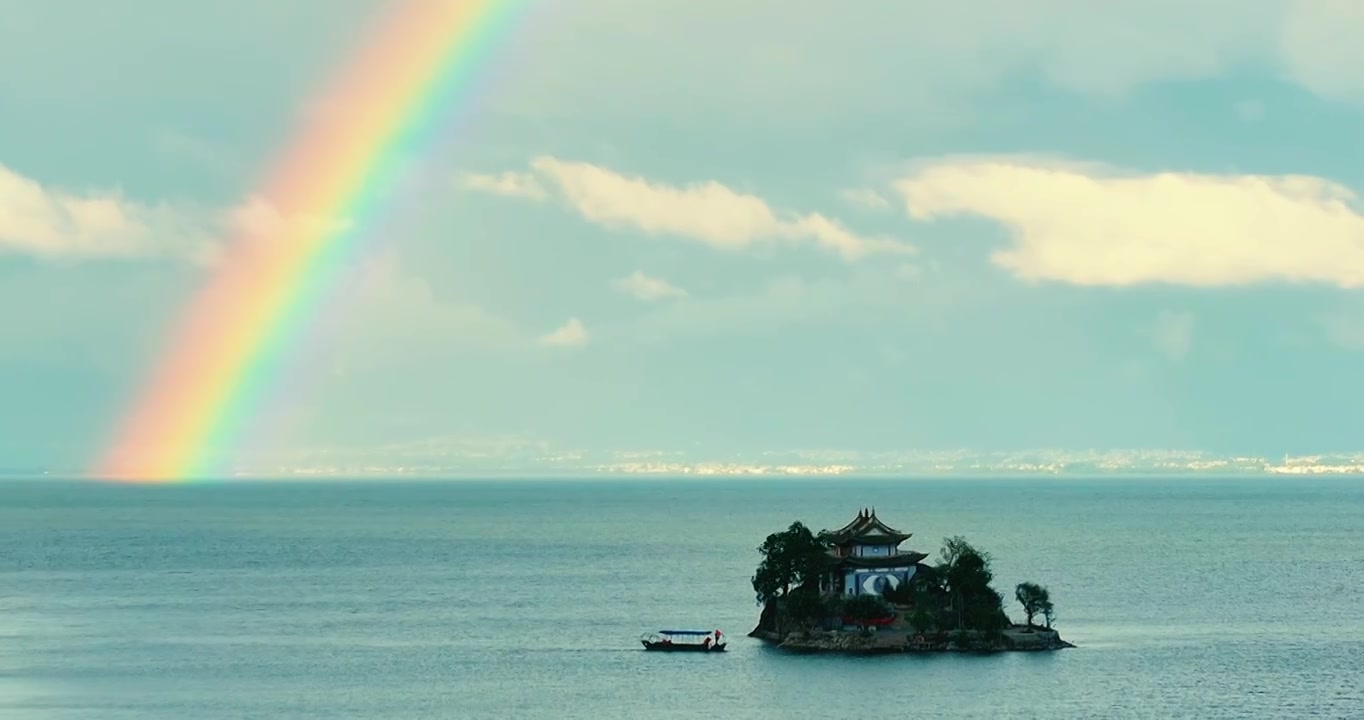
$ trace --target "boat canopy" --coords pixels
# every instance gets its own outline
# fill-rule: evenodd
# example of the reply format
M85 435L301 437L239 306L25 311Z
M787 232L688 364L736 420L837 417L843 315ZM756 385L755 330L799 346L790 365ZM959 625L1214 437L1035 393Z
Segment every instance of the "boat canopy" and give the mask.
M660 630L657 634L664 635L697 636L701 636L713 634L715 630Z

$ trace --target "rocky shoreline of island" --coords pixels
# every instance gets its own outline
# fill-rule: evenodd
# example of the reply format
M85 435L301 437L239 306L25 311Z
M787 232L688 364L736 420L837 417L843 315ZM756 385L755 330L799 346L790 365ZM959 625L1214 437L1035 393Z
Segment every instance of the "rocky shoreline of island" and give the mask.
M748 636L774 644L780 649L797 653L857 654L942 653L1044 652L1077 647L1062 638L1056 630L1015 626L1003 631L1002 635L991 639L982 633L968 631L963 634L941 633L926 635L879 630L866 633L855 630L822 630L796 631L784 635L774 631L755 628Z
M1053 626L1055 607L1047 587L1030 581L1016 584L1013 595L1026 617L1023 623L1012 622L1004 608L1004 596L991 585L994 578L991 556L960 537L944 538L938 562L926 564L927 554L900 547L912 536L883 523L872 509L863 508L851 522L837 530L814 533L797 520L786 530L770 534L758 549L763 558L752 580L758 603L763 608L758 624L748 635L793 652L858 654L1038 652L1074 648Z

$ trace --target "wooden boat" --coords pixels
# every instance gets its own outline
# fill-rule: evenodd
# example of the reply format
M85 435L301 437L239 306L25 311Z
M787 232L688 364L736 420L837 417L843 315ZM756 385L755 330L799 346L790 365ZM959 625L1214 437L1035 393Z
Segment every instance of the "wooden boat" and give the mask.
M655 633L646 633L639 639L646 650L672 652L723 652L727 647L722 633L718 629L713 631L695 630L661 630Z

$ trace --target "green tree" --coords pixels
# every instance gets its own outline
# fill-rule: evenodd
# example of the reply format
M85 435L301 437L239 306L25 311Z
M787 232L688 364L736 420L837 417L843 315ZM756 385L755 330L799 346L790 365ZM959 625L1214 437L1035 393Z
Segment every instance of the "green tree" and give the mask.
M952 565L947 568L945 573L947 585L950 590L958 592L981 592L988 588L993 576L988 557L969 548L956 557Z
M909 617L909 623L918 634L926 634L936 626L936 621L934 615L930 612L924 609L916 609Z
M891 587L887 587L881 592L881 596L889 603L900 605L910 605L914 603L916 595L915 587L909 582L903 582Z
M880 597L876 595L856 595L845 601L843 608L843 614L850 618L865 631L870 625L870 621L886 618L892 616L892 611L887 603Z
M980 558L987 568L992 560L989 554L975 548L962 536L954 536L950 538L944 538L943 545L940 551L940 560L938 566L940 570L954 566L963 554L973 554Z
M785 597L783 602L788 617L802 629L806 630L823 622L829 615L830 606L816 589L806 587L793 590Z
M991 588L987 588L987 591L972 597L966 608L967 628L982 631L989 639L997 639L1002 635L1002 631L1008 626L1008 618L1002 611L1003 596Z
M1047 629L1052 629L1053 622L1055 618L1055 611L1052 603L1049 598L1042 606L1041 611L1045 619Z
M1023 608L1026 618L1026 623L1029 627L1033 627L1033 621L1036 616L1043 613L1046 606L1050 604L1049 592L1046 587L1030 582L1025 582L1016 585L1015 598Z
M957 629L971 628L989 630L1001 627L1008 622L1002 611L1002 596L989 585L994 576L990 567L990 556L970 545L964 538L959 536L946 539L941 553L942 561L938 568L956 616Z
M827 544L821 537L817 537L805 526L798 521L791 524L787 530L770 534L758 549L763 557L752 579L758 605L762 605L772 600L788 595L793 587L799 587L818 578L828 568Z

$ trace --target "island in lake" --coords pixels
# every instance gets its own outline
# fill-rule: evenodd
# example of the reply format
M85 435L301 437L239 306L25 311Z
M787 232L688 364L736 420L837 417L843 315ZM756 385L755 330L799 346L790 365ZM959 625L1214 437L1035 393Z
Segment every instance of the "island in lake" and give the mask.
M1025 623L1015 625L1003 611L1004 597L990 585L993 578L989 556L959 536L945 539L938 562L926 564L927 554L901 549L900 545L912 536L884 524L872 509L863 509L854 520L838 530L814 533L800 522L769 536L758 549L763 557L752 580L758 604L763 607L759 623L749 635L779 644L782 648L801 651L850 652L1038 651L1073 647L1052 628L1055 612L1047 587L1026 581L1015 587L1015 596L1025 612Z

